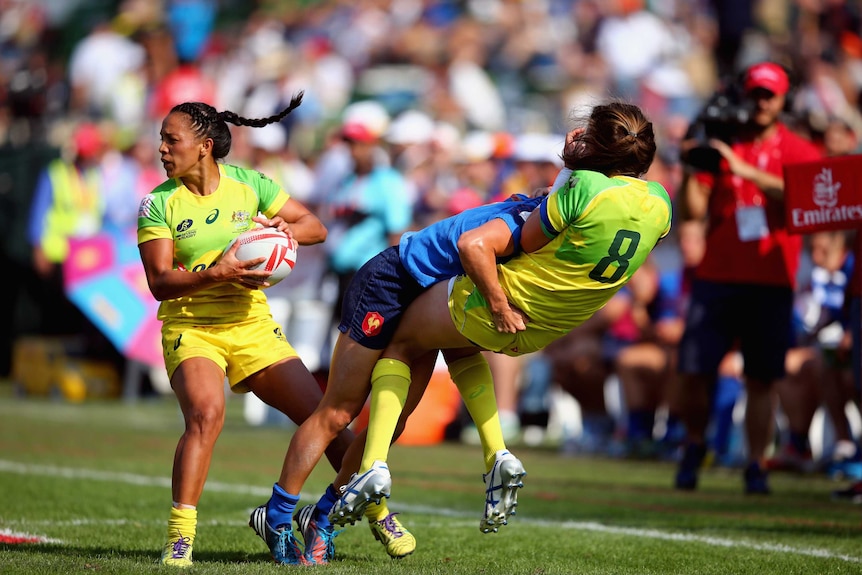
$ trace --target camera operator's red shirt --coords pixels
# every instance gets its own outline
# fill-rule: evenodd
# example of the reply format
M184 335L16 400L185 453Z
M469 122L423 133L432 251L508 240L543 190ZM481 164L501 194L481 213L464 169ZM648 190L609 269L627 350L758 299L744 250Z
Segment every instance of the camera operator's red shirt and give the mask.
M699 181L712 188L708 208L708 220L706 253L696 271L696 278L709 281L795 287L803 236L788 233L785 222L783 202L768 197L752 182L731 174L726 160L722 159L718 174L702 172L695 175ZM767 140L736 142L732 144L733 151L747 162L766 172L782 177L784 164L817 160L823 155L813 143L790 131L784 124L778 124L776 133ZM736 213L738 208L761 206L765 211L768 233L762 238L743 242L739 236Z

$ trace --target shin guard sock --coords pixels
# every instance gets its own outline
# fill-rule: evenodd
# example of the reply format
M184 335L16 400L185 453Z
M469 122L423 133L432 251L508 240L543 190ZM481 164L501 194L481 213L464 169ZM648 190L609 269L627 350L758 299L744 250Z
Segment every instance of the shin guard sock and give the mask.
M371 386L371 399L366 441L359 473L369 470L376 460L386 461L395 430L405 404L411 380L410 368L403 362L392 359L381 359L376 364L372 373Z
M482 447L487 472L493 467L497 451L506 449L499 417L492 375L488 363L482 355L478 353L455 361L449 367L450 374L478 431Z

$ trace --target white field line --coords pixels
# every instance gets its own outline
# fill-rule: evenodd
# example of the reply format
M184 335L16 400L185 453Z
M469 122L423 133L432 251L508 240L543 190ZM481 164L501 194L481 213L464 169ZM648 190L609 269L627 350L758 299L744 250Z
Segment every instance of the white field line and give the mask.
M611 526L593 522L535 520L518 518L516 523L525 523L541 527L607 533L633 537L709 545L715 547L740 548L829 559L836 559L852 563L862 563L862 557L841 554L821 549L794 547L782 544L764 543L638 528ZM0 472L13 473L21 475L36 475L131 484L136 485L170 488L171 482L170 478L147 476L135 474L21 463L0 459ZM458 518L478 517L478 513L471 513L445 508L392 502L391 508L402 511ZM271 488L219 482L207 480L205 490L254 495L267 498L271 495ZM43 524L52 526L65 525L114 524L122 525L126 520L103 520L83 519L67 521L11 521L0 518L3 523L34 525ZM201 524L222 525L245 525L246 522L219 521L203 522ZM320 494L301 493L301 499L316 499ZM451 521L445 524L451 526Z

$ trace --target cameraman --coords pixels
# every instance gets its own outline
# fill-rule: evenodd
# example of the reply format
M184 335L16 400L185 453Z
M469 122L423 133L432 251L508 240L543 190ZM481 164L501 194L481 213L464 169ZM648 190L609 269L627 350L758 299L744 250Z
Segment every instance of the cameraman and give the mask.
M819 159L819 150L810 142L793 132L779 120L786 102L790 79L784 69L775 63L765 62L753 65L744 73L743 96L752 111L747 122L736 125L734 133L723 139L711 138L707 144L717 152L714 172L691 166L684 151L682 158L688 164L680 195L681 218L703 220L707 223L705 255L696 270L684 332L679 349L678 397L688 435L685 450L675 478L676 489L691 490L697 487L698 470L706 454L705 431L710 413L711 398L722 358L738 344L743 357L747 397L745 421L749 460L744 475L746 493L769 494L767 476L761 461L772 436L774 415L773 385L784 373L785 355L790 344L793 295L802 244L801 236L789 234L784 221L782 165Z

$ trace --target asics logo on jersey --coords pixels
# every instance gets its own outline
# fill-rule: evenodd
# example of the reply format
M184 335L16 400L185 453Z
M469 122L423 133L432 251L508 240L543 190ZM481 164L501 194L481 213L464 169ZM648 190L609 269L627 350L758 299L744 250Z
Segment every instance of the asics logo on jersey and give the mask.
M218 218L219 214L219 210L217 209L213 209L207 217L205 221L207 224L211 224L215 222Z
M184 232L188 230L193 224L193 220L189 219L184 219L177 225L176 230L178 232Z
M179 348L181 344L182 334L180 334L176 339L173 346L173 350L175 351Z
M362 331L367 336L373 336L379 334L385 319L381 314L375 311L376 312L368 312L365 317L362 323Z

